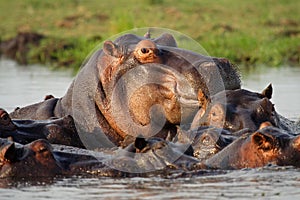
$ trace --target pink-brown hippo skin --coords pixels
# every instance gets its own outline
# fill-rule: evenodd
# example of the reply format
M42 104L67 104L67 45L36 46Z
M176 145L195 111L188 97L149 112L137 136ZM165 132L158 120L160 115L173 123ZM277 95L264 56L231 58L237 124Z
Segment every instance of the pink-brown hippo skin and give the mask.
M248 133L242 136L229 145L217 154L203 163L207 168L222 169L230 169L253 168L262 167L270 164L282 166L291 166L300 167L300 135L295 136L281 129L277 128L273 126L268 122L263 122L259 130L258 130L253 133Z
M129 134L136 136L142 133L146 137L153 136L166 137L167 132L174 132L176 124L190 124L195 114L201 106L198 100L198 91L200 90L209 96L225 89L231 90L240 88L240 80L239 75L234 66L226 59L206 56L184 49L178 48L173 35L166 33L156 38L142 37L131 34L123 35L113 41L104 41L103 48L95 52L85 64L69 88L66 94L61 98L51 98L39 103L18 109L10 114L12 119L27 119L42 120L54 117L60 118L69 115L73 116L78 131L83 135L83 140L89 140L85 144L90 148L117 145Z

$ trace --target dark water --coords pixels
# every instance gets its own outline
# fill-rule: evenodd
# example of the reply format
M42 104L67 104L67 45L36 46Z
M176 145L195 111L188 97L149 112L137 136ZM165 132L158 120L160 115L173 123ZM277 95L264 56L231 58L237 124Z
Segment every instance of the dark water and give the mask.
M194 175L184 178L163 178L159 177L141 178L84 178L80 177L62 178L56 178L49 180L31 180L13 181L4 179L0 179L0 199L72 199L152 199L156 198L161 199L218 199L300 199L300 169L296 169L288 167L266 167L264 168L239 170L206 175ZM52 94L55 96L62 96L71 82L72 78L72 71L51 71L44 67L36 66L17 66L14 62L5 60L0 60L0 106L11 112L17 106L22 106L36 102L41 101L46 94ZM247 74L243 74L243 87L255 91L262 91L269 83L273 84L274 91L273 102L280 114L292 119L298 119L300 115L300 68L293 68L289 67L279 68L268 68L262 67L251 73Z

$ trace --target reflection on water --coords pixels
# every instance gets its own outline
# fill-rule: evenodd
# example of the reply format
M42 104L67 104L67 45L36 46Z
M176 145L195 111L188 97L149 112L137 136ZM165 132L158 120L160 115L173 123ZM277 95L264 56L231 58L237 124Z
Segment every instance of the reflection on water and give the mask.
M18 106L20 107L42 101L45 95L51 94L54 96L59 97L63 96L71 82L73 78L71 70L60 70L56 71L50 70L46 67L37 65L29 66L18 66L15 62L8 60L0 60L0 106L8 111L11 111Z
M275 105L275 109L281 114L286 117L296 120L300 118L300 106L299 102L300 98L300 67L287 67L275 68L259 67L254 71L249 74L243 74L243 87L250 90L255 91L261 91L271 83L272 83L273 87L273 94L272 101Z
M300 195L300 170L291 168L279 168L270 167L250 170L242 170L230 171L224 174L208 175L199 175L186 178L167 179L159 177L143 178L124 178L120 179L108 178L84 178L80 177L64 178L58 178L47 180L30 181L26 180L13 182L10 180L0 179L0 199L26 199L30 200L37 199L96 199L100 198L115 199L126 199L130 198L139 199L151 199L155 198L166 199L181 199L185 198L202 199L297 199ZM10 111L17 106L22 106L41 101L46 94L52 94L59 97L65 93L73 78L71 71L52 71L40 66L17 66L14 62L5 60L0 60L0 106ZM300 68L286 68L262 68L254 73L247 74L243 74L243 87L255 91L262 91L269 83L273 83L274 93L272 100L275 104L278 111L285 116L295 119L300 116L300 107L299 103L300 91L299 86Z
M58 178L50 185L43 182L36 182L32 183L24 182L17 183L9 188L0 189L1 195L1 199L28 199L32 200L37 199L67 199L128 199L147 199L151 200L155 198L162 199L256 199L297 199L300 195L299 186L300 188L300 171L292 168L269 167L256 169L229 171L225 174L211 175L172 179L156 177L144 178L143 177L114 179L110 178L83 178L79 177L65 178Z

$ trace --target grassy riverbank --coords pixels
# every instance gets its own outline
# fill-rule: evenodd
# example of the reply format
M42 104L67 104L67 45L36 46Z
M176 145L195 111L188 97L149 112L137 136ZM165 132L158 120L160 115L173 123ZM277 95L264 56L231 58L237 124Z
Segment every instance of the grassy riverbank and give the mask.
M23 1L13 0L0 0L0 37L2 41L15 36L19 32L36 32L46 36L38 46L31 49L28 55L29 62L38 62L52 65L78 67L84 59L97 44L111 36L133 28L144 27L162 27L172 29L190 36L202 45L211 56L226 57L240 65L253 65L264 64L272 66L276 66L285 64L300 65L300 17L299 13L300 1L288 0L270 0L266 1L256 0L249 1L231 0L219 0L215 1L205 0L197 1L185 0L181 1L165 0L147 0L135 1L131 0L109 1L87 0L89 1L70 0L66 1L62 0L27 0Z

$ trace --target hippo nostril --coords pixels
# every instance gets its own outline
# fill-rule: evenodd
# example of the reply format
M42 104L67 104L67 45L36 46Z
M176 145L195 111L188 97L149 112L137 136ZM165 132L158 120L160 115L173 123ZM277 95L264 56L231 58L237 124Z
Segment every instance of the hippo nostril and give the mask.
M7 119L8 121L8 115L5 115L1 118L6 121Z
M141 48L141 52L144 54L145 54L149 53L149 49L145 48Z
M42 153L47 151L48 149L45 147L40 147L38 150L39 153Z

